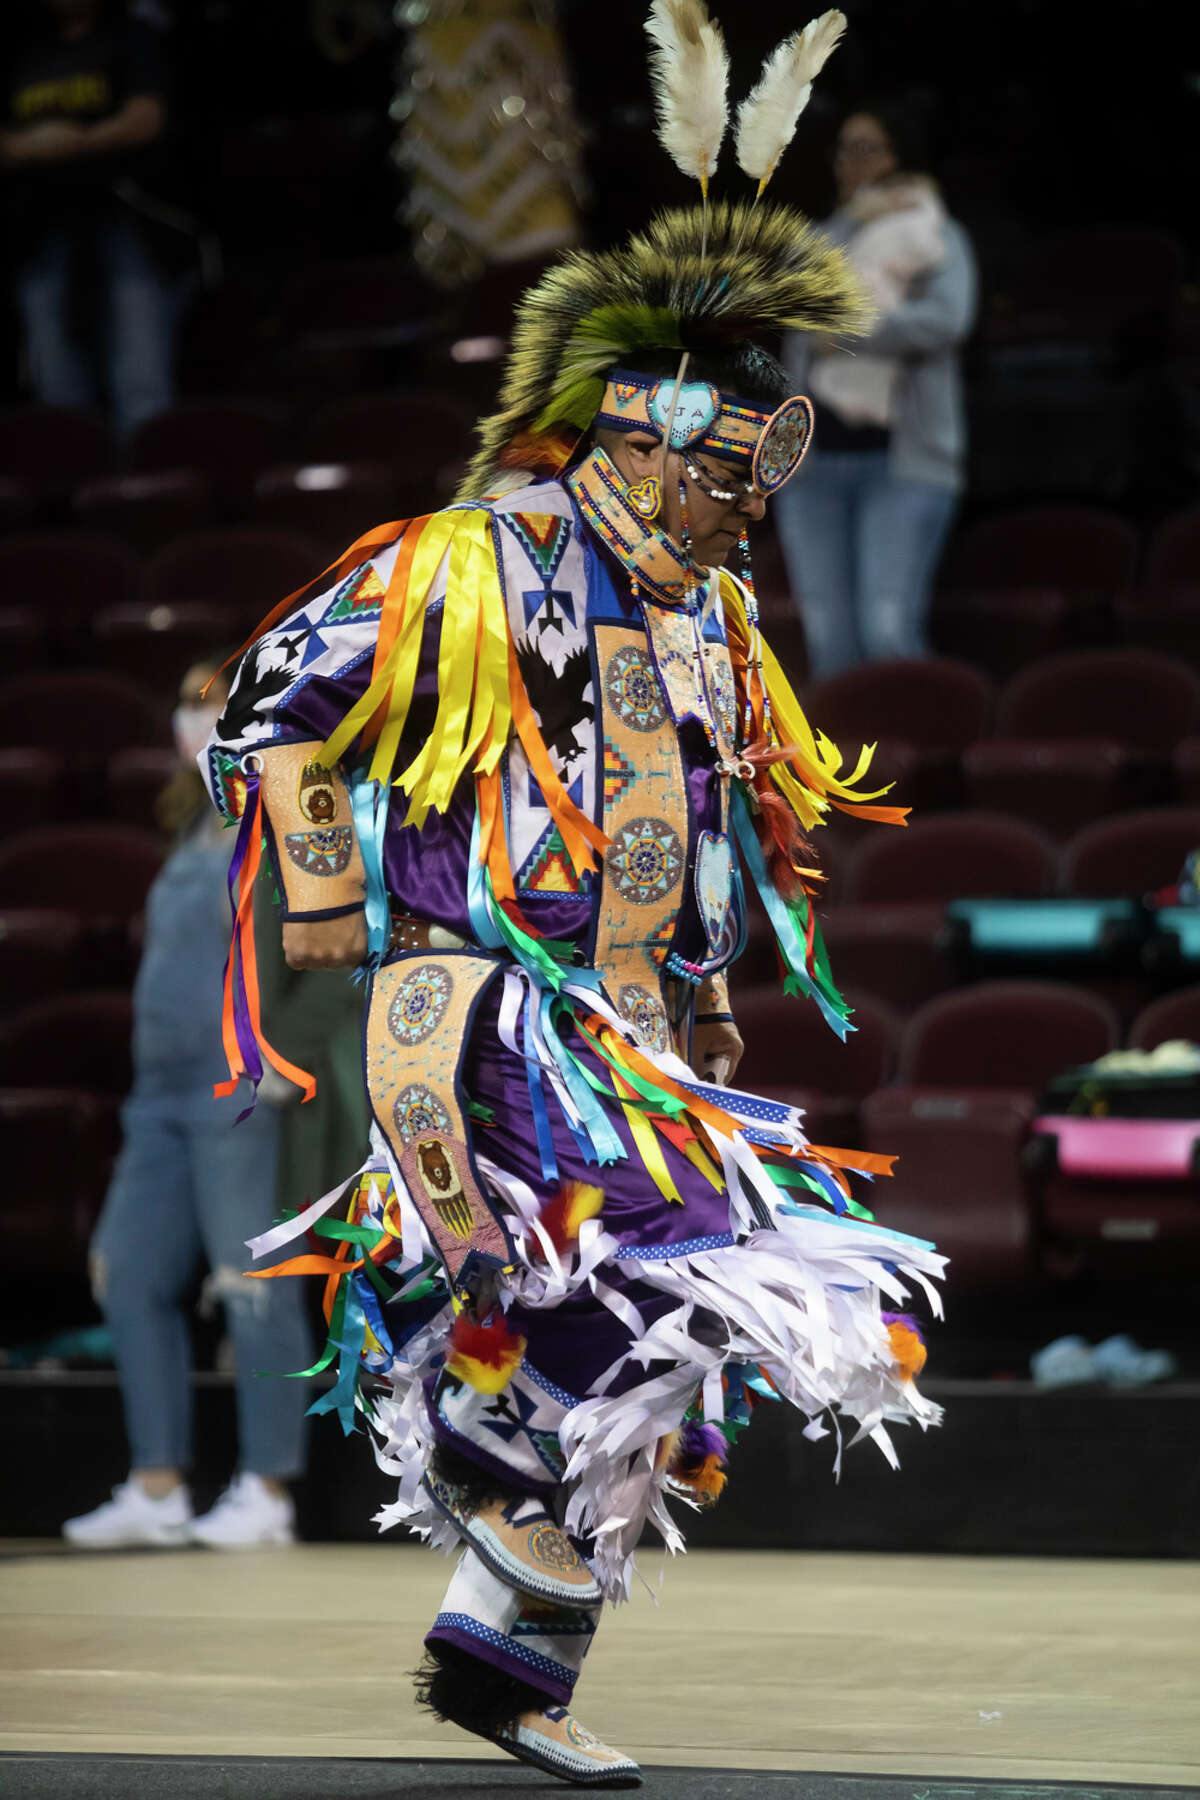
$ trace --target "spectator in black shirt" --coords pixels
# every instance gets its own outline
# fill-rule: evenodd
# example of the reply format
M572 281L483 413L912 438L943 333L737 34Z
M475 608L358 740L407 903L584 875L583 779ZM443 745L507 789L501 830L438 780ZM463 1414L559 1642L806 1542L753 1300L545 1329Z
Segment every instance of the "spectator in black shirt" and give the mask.
M107 400L119 438L171 403L175 286L154 255L134 203L147 170L160 153L167 124L166 72L158 35L102 0L42 0L53 24L17 60L8 82L5 128L0 133L0 164L8 176L16 270L15 285L30 376L38 400L50 404L88 407Z

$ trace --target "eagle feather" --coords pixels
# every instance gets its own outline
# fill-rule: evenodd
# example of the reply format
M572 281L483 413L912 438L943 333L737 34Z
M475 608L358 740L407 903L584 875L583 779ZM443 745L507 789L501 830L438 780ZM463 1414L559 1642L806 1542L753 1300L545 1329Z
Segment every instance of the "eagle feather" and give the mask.
M706 197L709 178L715 173L728 122L728 84L729 60L720 25L710 20L704 0L654 0L644 27L650 40L650 69L657 110L657 131L660 142L684 174L697 179Z
M826 12L780 43L764 63L759 81L738 110L735 148L740 168L757 182L761 194L793 136L800 117L811 95L812 83L840 39L846 25L845 15L837 9Z

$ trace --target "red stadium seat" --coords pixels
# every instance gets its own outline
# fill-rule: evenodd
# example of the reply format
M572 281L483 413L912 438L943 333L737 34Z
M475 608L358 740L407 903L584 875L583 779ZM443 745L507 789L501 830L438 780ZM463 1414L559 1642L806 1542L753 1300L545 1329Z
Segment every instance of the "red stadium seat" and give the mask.
M38 746L76 757L104 760L119 748L169 743L170 733L164 718L137 684L117 674L88 671L72 671L64 673L25 675L0 683L0 744L16 747Z
M1048 837L1028 824L1002 815L974 813L917 820L903 830L878 831L852 857L842 889L846 899L854 902L941 903L960 897L1017 897L1045 895L1053 889L1056 853Z
M144 552L154 550L178 535L201 528L210 522L213 502L212 480L203 473L187 468L157 472L103 476L81 483L72 496L72 513L83 527L115 534Z
M278 456L286 420L284 410L265 401L232 399L197 399L184 401L141 424L135 433L130 451L135 468L142 472L190 470L208 477L219 489L248 490L255 473Z
M1127 752L1121 744L1105 739L1060 742L1007 738L986 741L970 746L963 754L963 779L972 808L1008 813L1062 839L1100 817L1135 803L1138 784Z
M1001 1089L937 1091L899 1087L877 1091L862 1103L865 1148L898 1157L892 1178L879 1180L866 1198L879 1224L933 1241L951 1259L949 1278L954 1293L1029 1291L1038 1279L1038 1248L1034 1210L1022 1164L1022 1150L1037 1107L1026 1093Z
M320 540L332 558L375 526L406 515L397 507L397 486L387 463L357 462L353 463L277 464L259 474L254 487L254 516L260 525L274 529L301 531ZM434 503L432 495L425 504L425 510Z
M67 797L66 760L60 752L37 747L0 749L0 839L40 825L47 824L59 816L60 808Z
M1177 512L1161 522L1151 535L1147 548L1143 579L1150 585L1163 585L1178 582L1200 584L1200 505Z
M1124 518L1092 507L1058 504L1014 509L974 522L956 536L942 565L941 587L975 592L1011 589L1053 590L1066 594L1120 591L1132 582L1138 549L1137 531Z
M132 1029L132 1000L126 992L100 990L45 999L0 1021L0 1088L68 1087L119 1098L127 1093L132 1081L131 1041Z
M0 607L0 667L10 674L47 665L52 657L52 639L51 622L44 608L27 605Z
M1090 1062L1117 1046L1119 1034L1115 1014L1100 999L1065 984L1048 982L986 981L932 1000L908 1021L901 1041L899 1071L901 1081L910 1086L978 1089L992 1087L1026 1091L1032 1100L1052 1077L1071 1067Z
M36 516L38 508L38 499L33 483L4 474L0 479L0 534L29 528Z
M813 1142L855 1144L858 1140L857 1108L863 1097L891 1079L900 1024L892 1011L870 995L846 994L853 1007L851 1031L844 1043L838 1040L813 1003L772 990L749 990L735 997L733 1009L747 1049L734 1083L787 1101L806 1110L808 1135Z
M9 1012L68 990L77 982L80 971L80 952L84 937L83 921L72 912L47 909L33 910L13 909L0 912L0 1007Z
M112 465L114 451L109 429L101 417L84 411L33 404L0 410L0 475L52 491L64 490L89 477L106 472Z
M1001 692L997 708L996 737L1051 741L1106 739L1135 750L1163 752L1200 725L1200 678L1177 661L1152 651L1123 648L1073 652L1045 660L1012 679Z
M1176 747L1172 757L1177 801L1189 807L1200 808L1200 735L1182 740Z
M1200 986L1194 985L1163 996L1146 1007L1134 1021L1129 1033L1129 1048L1151 1051L1163 1042L1181 1039L1200 1045Z
M989 587L980 589L942 589L935 593L931 613L931 637L938 650L946 657L963 660L1000 679L1046 655L1066 647L1084 609L1079 600L1050 587Z
M428 492L431 472L471 454L474 420L443 392L398 388L352 397L325 405L312 418L301 434L301 450L311 462L378 462L424 477Z
M111 608L96 617L93 629L100 662L132 677L148 690L173 696L183 675L194 663L223 658L235 649L243 636L244 614L229 606L187 603L175 605L134 605Z
M952 804L961 796L960 756L965 747L984 735L993 703L993 689L987 678L966 664L940 657L879 662L845 671L809 688L804 699L808 715L852 760L864 739L880 746L872 766L873 788L893 780L897 786L889 801L921 807Z
M1179 806L1142 809L1097 822L1078 833L1063 852L1062 880L1065 893L1092 897L1127 895L1137 897L1175 885L1187 855L1200 845L1200 808Z
M932 1000L907 1022L900 1045L900 1086L873 1094L862 1106L868 1148L899 1155L895 1178L877 1188L873 1207L880 1221L935 1240L952 1259L955 1283L967 1290L1027 1287L1037 1274L1039 1248L1022 1156L1042 1085L1065 1067L1092 1060L1117 1045L1117 1020L1102 1002L1058 983L985 983Z
M131 748L116 753L109 761L107 769L107 788L111 815L115 820L149 829L155 824L155 802L179 767L176 751L165 748Z
M0 1088L0 1160L6 1176L6 1204L0 1211L0 1264L9 1279L49 1281L55 1283L85 1280L88 1244L103 1198L110 1163L116 1147L116 1120L112 1104L88 1091L61 1087L46 1089Z
M861 904L841 904L821 916L821 924L834 975L839 984L872 994L899 1013L907 1014L952 984L956 976L943 902L894 903L878 901Z
M141 911L164 854L162 841L149 832L118 824L81 824L44 827L28 831L0 845L0 908L36 908L67 909L95 925L125 922Z
M139 558L117 538L91 533L51 533L16 534L0 540L0 592L6 604L36 606L46 615L52 628L61 623L90 618L100 609L134 599L140 568Z
M229 527L190 534L171 543L147 561L140 600L146 607L203 605L232 607L248 626L254 624L288 594L310 582L328 565L320 546L300 535L252 527Z

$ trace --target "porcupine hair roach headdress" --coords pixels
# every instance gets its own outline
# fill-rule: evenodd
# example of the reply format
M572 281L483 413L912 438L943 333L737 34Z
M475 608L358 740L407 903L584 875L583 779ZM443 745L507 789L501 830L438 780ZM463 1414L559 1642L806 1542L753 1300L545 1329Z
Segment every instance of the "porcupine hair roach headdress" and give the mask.
M710 203L708 188L727 123L727 60L718 25L709 20L703 0L655 0L648 21L660 140L681 169L701 183L701 205L665 211L618 249L568 253L519 302L498 411L479 424L479 448L465 477L460 497L480 496L508 471L558 475L598 415L613 424L625 377L672 354L679 363L690 361L695 378L734 395L751 383L727 386L759 359L776 378L782 372L761 344L788 331L810 331L836 336L862 331L870 319L870 304L844 257L797 210L760 201L811 91L811 83L845 26L840 12L826 13L784 43L767 59L760 82L739 110L736 135L738 164L758 184L752 201ZM647 425L678 445L673 404L647 409L653 383L643 383L626 425ZM733 432L732 453L751 458L764 429L765 415Z

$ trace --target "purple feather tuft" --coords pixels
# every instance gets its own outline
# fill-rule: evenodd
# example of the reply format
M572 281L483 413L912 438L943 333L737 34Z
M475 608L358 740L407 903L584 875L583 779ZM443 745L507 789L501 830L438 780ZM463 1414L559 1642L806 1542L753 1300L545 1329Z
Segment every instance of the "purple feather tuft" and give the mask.
M722 1465L726 1462L728 1447L724 1435L717 1426L697 1420L689 1420L682 1426L680 1442L677 1453L677 1460L684 1463L702 1463L708 1456L715 1456Z

